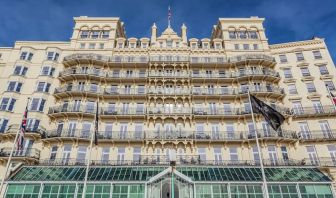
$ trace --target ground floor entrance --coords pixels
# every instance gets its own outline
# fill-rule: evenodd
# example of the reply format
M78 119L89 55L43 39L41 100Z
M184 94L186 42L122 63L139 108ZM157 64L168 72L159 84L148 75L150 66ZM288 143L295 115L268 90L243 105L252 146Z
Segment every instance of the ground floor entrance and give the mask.
M232 167L186 166L182 167L156 166L152 167L142 166L118 167L101 166L90 167L89 173L87 189L85 193L85 198L248 198L262 198L263 194L260 168L256 167ZM12 198L82 198L85 166L81 167L69 166L60 167L36 166L24 166L8 179L5 197ZM336 196L332 188L332 180L326 175L316 168L302 168L278 167L276 168L265 168L265 173L267 177L267 185L270 198L279 198L284 197L299 198L314 197L331 198Z

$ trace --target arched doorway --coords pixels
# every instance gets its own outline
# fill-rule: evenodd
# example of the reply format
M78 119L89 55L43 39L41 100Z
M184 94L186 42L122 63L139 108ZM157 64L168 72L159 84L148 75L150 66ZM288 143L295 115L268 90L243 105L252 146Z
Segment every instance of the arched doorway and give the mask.
M171 185L172 180L170 179L166 179L162 181L161 194L161 198L172 198L172 183ZM174 198L179 198L179 187L175 182L174 185Z

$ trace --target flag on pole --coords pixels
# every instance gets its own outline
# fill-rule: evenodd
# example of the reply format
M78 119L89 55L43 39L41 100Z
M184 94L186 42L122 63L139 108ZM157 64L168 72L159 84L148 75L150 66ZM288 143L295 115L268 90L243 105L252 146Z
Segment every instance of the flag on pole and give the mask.
M330 91L330 96L333 98L331 98L335 106L336 104L336 96L331 92Z
M168 10L168 27L170 27L171 17L172 15L171 10L169 5Z
M96 109L95 120L95 124L94 137L94 141L95 145L98 145L98 136L97 138L98 134L98 130L99 118L99 102L97 101Z
M267 123L276 131L277 131L283 122L284 122L285 118L282 114L277 111L272 107L263 102L254 96L252 95L250 95L251 101L251 105L254 113L259 113L263 115Z
M27 123L28 107L28 103L25 110L25 111L23 115L23 117L20 128L19 136L17 142L17 148L18 150L22 150L23 148L24 136L26 131Z

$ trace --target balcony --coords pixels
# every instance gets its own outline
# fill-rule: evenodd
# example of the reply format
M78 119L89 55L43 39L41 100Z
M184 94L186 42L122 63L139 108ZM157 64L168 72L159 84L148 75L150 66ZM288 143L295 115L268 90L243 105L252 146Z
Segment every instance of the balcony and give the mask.
M116 141L143 141L144 137L144 132L140 131L133 131L125 130L127 131L122 131L118 130L120 131L98 131L98 133L97 137L99 141L111 140ZM95 133L94 132L93 130L64 130L60 131L54 130L53 130L46 132L43 139L46 141L56 140L63 139L74 139L72 138L79 139L89 141L91 137L91 133Z
M150 71L148 75L149 77L158 78L189 78L190 76L190 74L189 73L185 71L181 72L171 72L173 73L166 72L162 72Z
M207 160L205 156L203 160L201 155L194 155L176 154L176 162L177 166L190 165L196 165L219 166L233 167L242 166L259 167L261 162L254 160ZM137 160L90 160L90 164L93 166L149 166L147 165L156 166L170 166L170 161L169 156L165 155L157 155L154 154L150 155L140 155ZM336 167L336 160L329 158L320 158L313 162L309 159L305 158L301 160L293 159L264 159L263 162L264 166L269 167L306 167L304 166L313 167ZM48 159L40 160L38 165L43 166L82 166L86 165L87 161L85 160L68 158L64 159L59 158L57 159Z
M283 88L270 86L245 86L247 87L237 88L230 88L226 87L216 88L207 88L193 87L192 91L193 97L205 97L203 96L210 97L239 97L239 95L243 95L247 96L248 91L259 96L269 96L280 97L284 97L285 93Z
M48 115L53 118L67 116L84 116L82 115L90 116L94 116L96 112L94 106L80 105L66 104L65 102L65 104L57 106L51 107L49 108Z
M204 79L225 80L229 82L238 82L238 80L241 80L245 78L248 79L256 79L272 81L276 81L280 80L280 76L279 73L273 70L267 69L262 70L260 69L250 70L252 69L245 69L247 70L236 71L234 72L216 73L215 72L210 74L202 73L194 73L190 76L194 79L192 80L195 81Z
M63 62L64 64L68 66L77 65L78 63L89 64L100 65L102 66L106 64L122 64L120 63L129 64L133 64L137 63L144 64L148 63L148 57L146 56L106 56L98 54L90 53L76 53L78 54L74 54L64 57Z
M270 66L272 65L272 66L276 64L276 61L274 57L268 55L262 54L244 54L246 55L241 55L230 57L229 60L230 63L235 63L233 64L239 65L239 63L246 62L254 63L259 64Z
M312 141L332 141L336 140L336 129L331 129L329 130L316 130L304 132L299 132L298 135L300 139L301 142Z
M221 64L228 63L228 59L226 57L222 56L223 57L190 57L190 63L195 64Z
M147 110L147 115L150 116L184 116L182 115L190 116L192 112L192 109L190 108L183 107L179 108L175 107L174 108L154 107L148 107Z
M15 150L13 153L13 158L17 160L37 160L40 158L40 150L32 148L28 148L28 149L19 150ZM5 148L1 148L0 151L0 158L5 159L6 159L10 156L11 150L11 148L7 147Z
M191 94L191 90L189 89L184 89L186 88L181 89L165 88L151 88L148 90L148 94L151 95L169 95L174 96L178 95L189 96Z
M311 117L330 116L335 116L336 114L336 107L334 106L317 106L313 107L302 107L292 108L293 119L294 118L302 118Z
M126 107L128 108L121 107L117 107L113 108L109 107L101 107L100 112L100 114L101 118L112 117L131 117L129 116L134 117L142 118L145 116L145 112L146 112L145 108L134 108Z
M5 131L1 132L0 131L0 136L12 136L14 137L16 133L20 130L20 125L18 124L13 124L6 127ZM38 137L46 131L46 129L45 128L41 126L37 127L32 127L28 126L26 129L26 131L25 135L30 136L36 136Z
M69 68L59 73L59 78L63 80L86 80L88 77L92 79L99 80L116 81L121 79L126 80L130 79L135 80L139 79L140 80L145 80L147 76L147 72L140 72L128 73L125 71L121 72L117 72L105 71L101 69L89 68L91 69L73 68Z
M189 57L187 56L177 56L167 55L163 55L161 56L150 56L150 62L187 62L189 61Z

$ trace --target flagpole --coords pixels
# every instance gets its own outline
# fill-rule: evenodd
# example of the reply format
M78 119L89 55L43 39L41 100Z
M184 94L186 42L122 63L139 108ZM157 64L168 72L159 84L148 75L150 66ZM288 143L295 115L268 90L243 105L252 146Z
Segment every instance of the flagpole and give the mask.
M328 85L326 85L329 97L334 108L336 111L336 108L333 98L331 94L331 92Z
M262 153L260 148L258 136L257 131L257 127L254 116L251 100L250 93L249 89L248 91L248 97L250 105L250 108L252 119L254 126L255 136L257 147L258 153L260 160L260 166L262 175L263 185L263 190L264 198L269 198L269 196L268 191L266 178L264 170L263 159Z
M168 8L168 28L172 27L171 26L171 14L170 5Z
M15 148L19 135L19 134L21 130L22 124L22 120L19 128L16 134L11 150L7 163L4 176L1 182L0 191L0 195L1 195L4 184L4 182L7 176L10 164L11 164L11 162ZM27 108L28 110L28 106L29 104L30 98L28 96L27 104L25 110L25 112Z
M93 142L96 131L93 131L91 134L89 150L87 163L85 175L85 178L83 187L82 198L85 198L86 191L87 187L87 182L88 176L90 165L91 155L93 144ZM98 109L99 97L98 100L96 107L96 113L98 111L97 108ZM96 116L98 116L97 113L95 115L95 120L97 120Z

